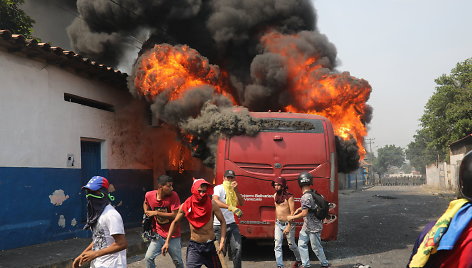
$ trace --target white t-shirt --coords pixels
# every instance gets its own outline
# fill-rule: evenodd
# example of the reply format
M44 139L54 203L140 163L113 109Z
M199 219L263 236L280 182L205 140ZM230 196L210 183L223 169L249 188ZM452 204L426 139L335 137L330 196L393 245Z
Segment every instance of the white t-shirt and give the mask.
M214 187L214 191L213 195L214 195L218 196L220 201L226 204L226 193L222 184ZM234 223L235 221L234 215L232 211L228 211L230 210L224 208L220 208L223 215L227 224ZM214 220L214 225L221 225L221 224L215 215Z
M105 248L111 245L115 241L112 235L119 234L125 234L124 229L123 221L121 216L115 208L109 204L105 208L98 220L96 225L93 229L93 233L92 237L93 241L93 245L92 249L95 251ZM126 253L126 249L112 254L104 255L93 260L91 264L91 268L124 268L127 266Z

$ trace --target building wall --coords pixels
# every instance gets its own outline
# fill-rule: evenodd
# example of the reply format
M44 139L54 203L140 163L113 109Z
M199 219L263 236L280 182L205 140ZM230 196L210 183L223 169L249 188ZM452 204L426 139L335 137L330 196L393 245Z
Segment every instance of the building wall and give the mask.
M434 187L446 189L446 177L448 166L446 162L442 162L438 164L432 164L426 167L426 184Z
M88 236L90 232L82 230L84 223L85 198L80 188L89 178L82 177L81 160L81 140L93 140L101 143L101 170L96 175L106 176L112 185L110 190L116 198L114 203L121 214L127 227L138 226L142 215L142 203L144 192L153 188L153 177L164 172L168 165L165 161L157 161L160 153L154 149L164 147L159 137L175 136L171 131L153 128L148 125L146 117L147 109L146 105L132 98L126 89L118 89L92 78L86 78L52 65L0 50L0 78L2 85L0 89L0 191L0 217L0 250L67 238ZM115 107L115 113L65 101L64 92L110 104ZM74 156L73 166L67 166L69 154Z
M464 153L454 154L451 153L450 160L450 164L449 168L450 172L450 178L452 189L458 189L459 185L459 178L458 180L459 169L461 162L465 154L465 151Z

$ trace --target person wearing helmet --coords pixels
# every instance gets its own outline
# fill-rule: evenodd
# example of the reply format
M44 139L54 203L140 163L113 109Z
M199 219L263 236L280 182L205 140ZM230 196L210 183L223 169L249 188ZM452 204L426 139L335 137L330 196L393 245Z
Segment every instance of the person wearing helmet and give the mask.
M448 208L438 220L428 223L417 239L408 263L407 267L414 268L418 267L433 268L444 268L448 267L467 268L472 267L472 183L472 150L464 155L459 171L459 186L460 198L451 201Z
M72 266L75 268L83 265L84 263L91 262L91 267L100 268L110 267L121 268L127 267L126 253L127 243L125 236L123 221L121 216L110 203L115 198L108 193L109 182L106 178L99 176L94 176L89 181L82 189L86 192L87 204L87 222L84 229L90 228L92 231L92 242L74 261Z
M302 267L310 267L310 263L308 245L310 243L313 251L320 261L322 267L330 267L329 263L325 256L323 248L321 244L321 238L320 236L323 226L322 222L316 218L314 211L317 206L310 191L312 191L311 187L313 184L313 176L307 172L301 172L298 178L298 182L303 194L300 201L302 206L296 210L293 216L287 216L287 220L292 221L301 218L305 219L301 230L299 234L298 247L301 257Z

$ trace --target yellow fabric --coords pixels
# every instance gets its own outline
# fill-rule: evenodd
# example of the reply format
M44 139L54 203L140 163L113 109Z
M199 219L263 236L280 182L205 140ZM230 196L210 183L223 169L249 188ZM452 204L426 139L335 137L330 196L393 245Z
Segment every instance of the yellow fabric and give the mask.
M419 246L417 252L413 257L409 265L410 268L420 268L425 266L428 260L430 255L436 253L439 242L442 236L446 231L453 217L457 212L464 204L468 202L466 199L458 199L450 202L449 206L443 215L439 218L435 224L431 229L425 236L423 240Z
M226 180L224 181L223 182L223 187L225 191L226 195L226 203L228 206L232 206L235 207L238 205L238 201L236 193L231 185L231 182Z

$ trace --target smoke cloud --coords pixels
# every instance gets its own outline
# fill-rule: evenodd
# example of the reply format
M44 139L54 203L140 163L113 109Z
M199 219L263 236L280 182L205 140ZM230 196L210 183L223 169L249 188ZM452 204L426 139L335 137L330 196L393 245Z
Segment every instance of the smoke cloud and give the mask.
M317 29L315 10L310 0L180 0L153 0L145 1L123 0L118 1L102 0L77 0L77 8L79 15L67 29L75 50L94 59L116 67L124 55L138 43L141 48L141 57L158 44L166 43L172 46L187 46L197 51L210 63L216 65L224 72L225 92L221 92L221 84L209 83L205 85L192 86L177 99L172 99L172 89L164 90L151 98L144 96L153 103L150 107L157 118L195 136L192 142L207 145L198 147L202 152L198 152L208 165L212 163L211 157L218 135L250 135L260 127L256 121L250 118L248 111L286 110L287 105L301 111L330 112L334 102L341 107L340 101L347 102L365 125L371 121L372 108L364 103L369 99L370 89L367 81L351 77L349 73L340 73L336 70L337 54L335 46ZM359 155L355 156L355 139L347 141L338 140L339 153L344 155L340 159L354 162L347 165L345 171L351 170L358 165ZM337 99L325 84L310 82L296 92L293 85L305 81L317 81L328 78L334 80L330 84L348 83L349 87L341 86L341 99ZM129 79L130 92L135 92L134 81L139 75L138 60ZM291 60L307 64L307 70L294 71ZM295 52L298 56L283 54L286 47ZM148 33L147 40L136 36L144 30ZM312 89L316 89L317 95L306 93ZM193 63L204 62L195 57ZM233 105L243 106L248 109L239 108L235 109ZM277 43L271 43L275 38Z

